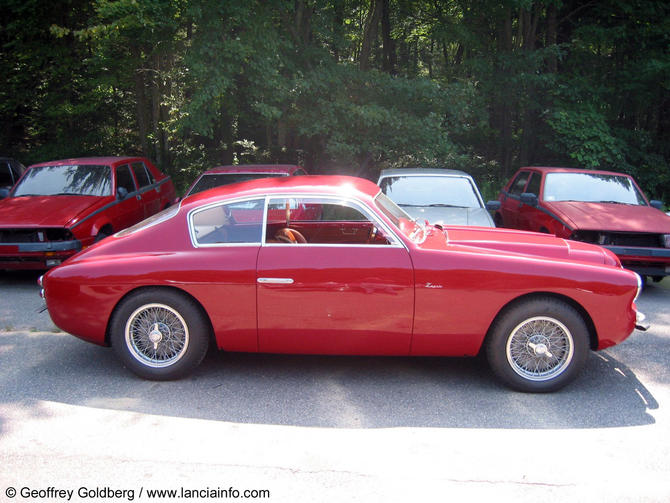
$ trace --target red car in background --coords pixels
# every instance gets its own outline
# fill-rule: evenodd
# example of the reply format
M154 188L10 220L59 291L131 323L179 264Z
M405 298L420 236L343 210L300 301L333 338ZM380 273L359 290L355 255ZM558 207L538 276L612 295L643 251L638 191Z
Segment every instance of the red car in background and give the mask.
M552 167L526 167L519 170L500 193L501 209L495 214L496 224L500 226L554 234L559 237L597 244L610 250L618 256L624 266L657 281L670 274L670 217L661 211L662 203L658 201L648 201L631 176L614 172Z
M301 167L297 165L277 164L260 164L258 165L232 165L215 167L202 173L193 183L186 192L184 197L191 195L216 187L244 181L248 181L263 178L307 175L306 171Z
M8 197L0 201L0 269L45 269L55 266L82 249L101 239L136 223L160 211L176 201L175 189L170 178L159 171L148 159L140 157L97 157L61 160L32 165L25 172Z
M572 381L586 361L589 349L603 349L623 341L637 327L646 328L634 303L642 282L637 274L622 268L616 256L601 247L534 233L476 227L437 227L414 220L368 180L341 176L266 178L217 188L191 196L154 217L105 239L45 274L40 281L51 318L61 329L92 343L111 346L125 366L144 378L162 380L186 376L201 362L211 342L226 351L281 353L417 356L467 356L485 352L495 373L509 386L525 391L553 391Z

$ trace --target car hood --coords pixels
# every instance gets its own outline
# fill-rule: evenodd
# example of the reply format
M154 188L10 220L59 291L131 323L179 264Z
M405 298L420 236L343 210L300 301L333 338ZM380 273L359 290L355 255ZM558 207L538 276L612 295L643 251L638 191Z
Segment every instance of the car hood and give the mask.
M618 266L620 262L612 252L596 245L558 238L553 235L504 229L487 229L467 227L449 227L444 231L449 245L457 245L497 251L502 253L538 257L548 259L565 259Z
M543 204L550 211L569 224L573 229L624 232L662 233L670 233L670 217L653 207L610 203L596 203L569 201L561 202L544 202Z
M401 205L402 209L406 211L411 217L419 219L420 221L427 220L434 225L457 225L494 227L493 222L487 210L483 208L443 207L427 207L405 206Z
M112 196L108 198L95 196L21 196L7 198L0 201L0 227L66 227L73 224L86 213L91 212L104 204L107 199L112 200Z

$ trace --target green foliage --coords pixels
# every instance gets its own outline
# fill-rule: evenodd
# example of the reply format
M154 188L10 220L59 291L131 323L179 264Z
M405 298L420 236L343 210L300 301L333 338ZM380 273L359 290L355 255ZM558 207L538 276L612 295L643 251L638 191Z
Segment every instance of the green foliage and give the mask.
M590 106L585 105L581 108L557 108L547 115L546 119L554 134L554 139L547 146L558 154L562 153L567 155L573 161L573 166L592 169L615 169L620 170L626 167L623 153L625 145L620 139L613 135L604 115Z
M66 0L59 2L4 0L0 5L0 150L28 163L51 158L95 154L143 153L151 157L184 188L201 171L218 164L242 162L300 162L313 172L350 172L374 178L379 169L395 166L446 167L469 170L492 196L517 167L528 164L559 164L626 171L634 175L650 196L670 199L670 4L661 0L610 0L602 3L573 0L266 0Z

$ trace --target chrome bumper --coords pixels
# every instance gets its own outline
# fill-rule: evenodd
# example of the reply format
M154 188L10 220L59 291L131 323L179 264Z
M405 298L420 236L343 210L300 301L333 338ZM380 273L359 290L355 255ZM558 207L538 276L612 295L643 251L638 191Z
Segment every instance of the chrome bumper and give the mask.
M650 323L646 320L646 316L642 313L638 311L636 313L636 318L635 329L642 331L647 331L650 327Z

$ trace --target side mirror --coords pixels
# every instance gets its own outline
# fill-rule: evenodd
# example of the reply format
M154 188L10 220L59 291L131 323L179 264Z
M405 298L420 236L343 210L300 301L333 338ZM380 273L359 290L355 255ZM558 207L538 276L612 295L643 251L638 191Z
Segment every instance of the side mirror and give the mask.
M6 188L0 188L0 199L3 199L9 196L10 189Z
M496 211L500 209L501 207L501 202L498 200L491 200L486 203L486 209L490 211Z
M118 187L117 190L117 198L120 200L122 200L126 198L128 194L128 190L123 187Z
M538 198L536 194L530 193L525 192L521 194L520 199L521 202L530 206L535 207L538 205Z
M650 205L655 208L662 211L663 209L663 202L658 200L650 200Z

